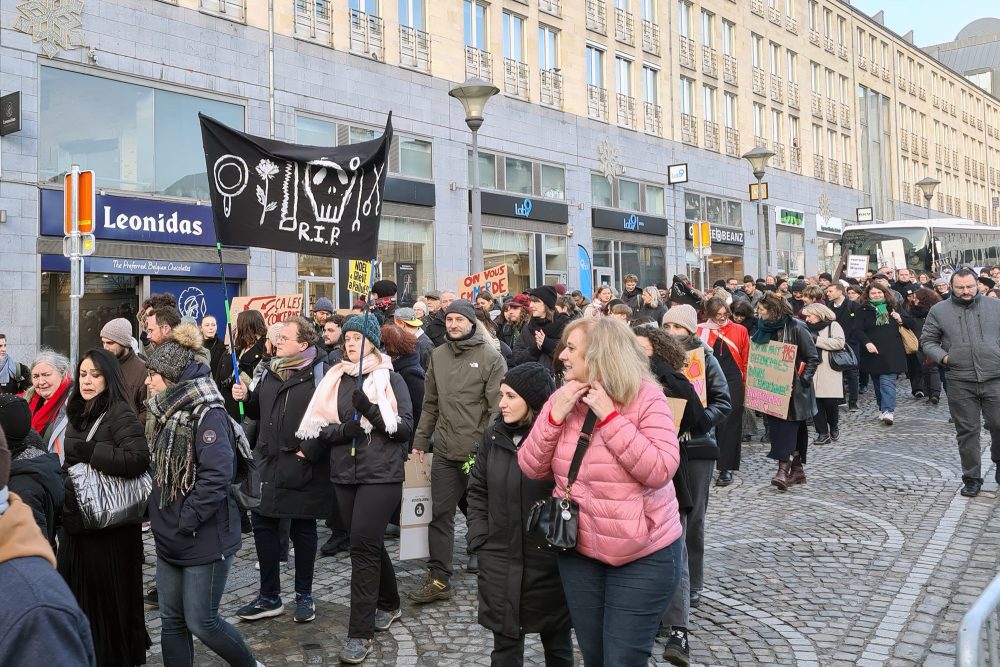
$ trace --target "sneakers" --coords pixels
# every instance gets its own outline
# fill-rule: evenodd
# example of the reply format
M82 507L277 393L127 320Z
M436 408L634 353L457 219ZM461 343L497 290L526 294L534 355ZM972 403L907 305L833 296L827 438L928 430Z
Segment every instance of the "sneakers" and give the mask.
M688 634L686 628L671 628L666 644L663 655L664 659L670 664L684 667L688 667L690 663L688 639Z
M960 492L961 495L965 497L976 497L979 493L983 483L976 479L968 479L964 481L964 485Z
M285 611L282 603L280 597L271 598L259 595L254 601L240 608L236 613L238 618L249 621L280 616Z
M689 593L689 606L692 608L696 608L700 606L701 600L701 592L699 591L691 590ZM685 632L685 638L686 636L686 630Z
M299 623L306 623L315 619L315 606L311 595L296 594L295 610L293 618L294 622Z
M932 405L938 405L940 400L940 397L936 395L932 395L929 399L929 403Z
M831 429L830 434L830 438L833 442L837 442L839 439L839 430L835 429Z
M894 415L892 411L887 411L882 414L881 420L886 426L893 425Z
M397 609L392 611L384 611L377 608L375 615L374 626L376 631L384 631L388 630L393 622L401 618L401 609Z
M832 443L832 436L825 434L818 434L814 441L813 440L812 445L824 445Z
M919 390L913 393L914 398L918 399L922 399L926 397L926 396L925 392Z
M341 662L349 664L360 664L365 660L373 648L373 639L367 639L350 637L345 643L340 653L339 657Z
M159 609L158 598L158 590L155 586L150 589L147 592L144 596L144 603L147 608L154 609Z
M428 574L426 581L417 589L408 594L409 599L418 604L424 604L440 600L450 599L453 594L453 589L450 583L441 581Z
M848 407L848 411L851 412L856 412L860 409L857 403L849 403Z

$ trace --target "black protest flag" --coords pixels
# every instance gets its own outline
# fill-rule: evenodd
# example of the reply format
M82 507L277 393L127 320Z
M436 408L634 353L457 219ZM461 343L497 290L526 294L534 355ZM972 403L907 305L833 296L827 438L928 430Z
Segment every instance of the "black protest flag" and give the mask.
M218 238L221 244L251 246L323 256L346 258L370 258L376 256L383 197L392 133L390 112L383 137L360 143L330 148L302 146L250 135L230 128L203 114L199 114L214 218Z

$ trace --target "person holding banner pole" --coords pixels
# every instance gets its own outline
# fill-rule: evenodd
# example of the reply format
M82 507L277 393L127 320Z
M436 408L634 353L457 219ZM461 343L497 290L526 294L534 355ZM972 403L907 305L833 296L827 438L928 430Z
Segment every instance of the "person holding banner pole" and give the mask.
M757 303L758 327L751 339L752 344L763 345L772 342L782 342L797 346L788 412L784 418L767 415L771 445L771 449L767 456L778 461L778 469L770 483L783 491L795 484L806 483L804 465L806 461L809 435L806 420L816 413L813 379L820 362L815 344L805 323L794 318L791 305L778 294L768 293Z

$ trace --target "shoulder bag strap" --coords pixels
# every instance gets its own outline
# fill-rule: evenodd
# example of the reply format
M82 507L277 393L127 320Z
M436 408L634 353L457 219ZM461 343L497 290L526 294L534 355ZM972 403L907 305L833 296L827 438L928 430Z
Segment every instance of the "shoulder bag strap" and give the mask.
M566 496L568 497L572 486L575 481L586 450L591 440L591 435L597 421L596 413L589 409L584 421L569 471L567 481Z
M102 413L95 421L90 430L86 438L86 442L90 442L94 436L102 420L106 413Z

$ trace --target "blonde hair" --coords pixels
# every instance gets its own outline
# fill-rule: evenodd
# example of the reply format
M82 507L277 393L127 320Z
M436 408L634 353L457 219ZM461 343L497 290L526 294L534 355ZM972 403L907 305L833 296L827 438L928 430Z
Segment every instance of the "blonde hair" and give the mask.
M836 319L835 313L828 307L822 303L814 302L803 307L801 313L803 318L808 315L814 315L822 321L832 321Z
M561 344L565 345L573 332L580 330L585 339L584 354L587 382L600 381L610 398L618 405L625 406L635 401L643 380L653 380L649 365L649 361L633 333L626 323L615 318L585 318L572 321L564 330Z

